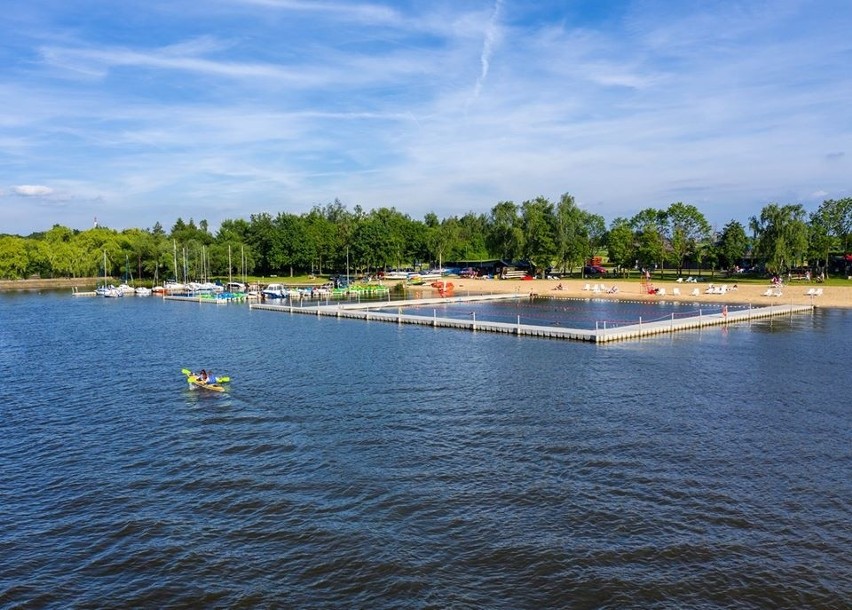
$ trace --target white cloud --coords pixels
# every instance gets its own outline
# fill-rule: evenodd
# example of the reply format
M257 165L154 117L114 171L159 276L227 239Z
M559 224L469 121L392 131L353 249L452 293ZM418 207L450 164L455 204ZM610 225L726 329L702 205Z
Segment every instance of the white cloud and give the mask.
M53 189L49 187L40 185L20 185L12 187L12 191L19 196L28 197L45 197L54 193Z
M32 168L48 168L53 193L7 191L7 195L43 197L35 206L55 206L62 198L69 210L102 196L96 206L133 226L169 225L176 216L217 219L268 211L301 211L336 198L368 208L391 204L417 218L430 210L446 215L489 210L496 202L572 193L609 219L640 207L665 206L678 199L697 204L710 216L751 215L773 194L808 197L847 190L852 168L847 102L852 93L848 70L848 35L831 19L787 1L782 10L721 0L711 11L650 0L601 9L608 18L572 22L566 3L532 4L485 0L396 3L320 0L210 0L188 17L162 1L118 9L112 31L55 26L53 12L19 55L45 61L18 62L0 73L0 184L42 181ZM156 23L165 26L142 32L123 23ZM42 228L36 215L25 232Z

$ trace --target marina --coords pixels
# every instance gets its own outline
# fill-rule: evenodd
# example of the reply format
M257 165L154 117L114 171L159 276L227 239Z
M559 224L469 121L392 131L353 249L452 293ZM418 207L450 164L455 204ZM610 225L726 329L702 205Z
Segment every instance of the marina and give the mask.
M427 326L442 328L499 333L544 338L590 342L599 344L617 341L634 340L661 334L686 331L721 325L749 323L753 321L782 316L811 313L813 305L779 304L731 310L726 306L713 309L711 313L703 313L700 308L695 316L677 317L673 312L668 319L657 319L645 322L640 318L637 323L608 327L606 322L597 323L594 329L573 328L554 325L547 326L522 323L520 314L517 323L512 323L477 319L475 311L469 320L436 315L438 310L434 308L431 316L402 313L403 308L419 307L492 301L520 301L530 298L516 293L461 296L449 298L432 298L374 303L340 303L321 305L302 306L255 303L250 305L251 309L296 314L303 314L369 321Z

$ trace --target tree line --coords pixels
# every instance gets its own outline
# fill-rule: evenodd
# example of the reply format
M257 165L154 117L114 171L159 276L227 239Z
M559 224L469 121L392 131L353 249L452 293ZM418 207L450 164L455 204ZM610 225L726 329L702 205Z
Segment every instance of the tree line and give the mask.
M351 211L338 200L303 213L254 214L248 219L224 220L214 235L206 220L186 222L179 217L168 233L158 222L153 228L116 230L101 226L81 231L55 224L50 230L26 236L0 235L0 278L122 276L146 279L258 276L342 273L370 273L382 269L441 265L447 262L497 259L529 262L540 274L549 269L570 273L580 271L588 260L604 254L615 268L675 269L680 274L684 268L731 269L747 260L760 265L761 271L780 274L804 265L827 272L832 253L848 253L852 222L852 198L825 201L810 215L801 204L768 204L745 225L733 219L717 232L696 206L677 201L664 209L645 208L630 218L617 217L607 226L603 217L581 208L568 193L555 202L539 197L519 203L500 201L486 214L471 213L441 219L431 212L420 221L391 207L383 207L367 211L356 205Z

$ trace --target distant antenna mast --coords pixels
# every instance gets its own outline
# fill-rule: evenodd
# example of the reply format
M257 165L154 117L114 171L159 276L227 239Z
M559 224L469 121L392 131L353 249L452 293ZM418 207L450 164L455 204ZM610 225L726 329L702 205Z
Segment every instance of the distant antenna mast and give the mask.
M98 228L98 223L96 215L94 218L94 228Z

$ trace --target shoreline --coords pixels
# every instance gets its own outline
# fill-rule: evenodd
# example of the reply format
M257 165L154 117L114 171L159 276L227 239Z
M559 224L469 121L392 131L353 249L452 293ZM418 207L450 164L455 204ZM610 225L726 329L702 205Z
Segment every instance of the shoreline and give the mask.
M24 291L47 290L56 290L65 288L74 289L72 288L92 289L100 283L103 283L103 277L80 277L76 278L54 278L34 279L12 280L0 280L0 292Z
M673 281L651 281L656 288L665 288L666 295L643 293L642 284L634 281L565 279L555 280L478 280L447 278L453 283L457 296L467 292L484 292L530 294L540 297L579 299L600 299L654 302L698 302L712 304L748 304L760 306L778 304L811 305L819 307L852 308L852 286L827 286L815 283L788 284L783 286L781 296L763 296L771 284L744 284L732 290L730 280L712 282L714 287L727 283L729 290L723 294L709 294L705 293L711 282L692 283L680 283ZM584 289L588 284L592 289L596 284L603 284L608 288L615 286L619 289L616 293L596 292ZM810 288L822 288L822 295L812 297L806 294ZM430 286L406 287L406 290L435 290ZM680 295L672 294L675 287L681 291ZM700 292L696 295L691 294L696 287ZM561 284L562 290L556 288Z
M554 298L627 300L653 302L670 301L733 304L771 305L781 303L799 305L813 305L817 307L852 308L852 282L849 286L825 285L813 282L792 283L783 286L781 297L763 295L771 284L744 284L723 294L705 294L711 282L689 283L680 283L673 281L651 281L656 288L665 288L666 295L650 295L643 292L641 283L635 281L566 279L554 280L486 280L462 278L447 278L447 282L453 283L457 296L465 292L478 293L514 293ZM96 285L101 277L83 278L29 279L21 280L0 280L0 292L51 290L86 288ZM596 284L619 288L616 293L596 292L583 289L588 285L593 288ZM429 285L405 286L406 291L427 291L438 293ZM822 288L823 295L811 297L806 294L810 288ZM729 287L733 286L728 279L711 283L715 286L728 282ZM675 287L681 291L680 295L672 294ZM691 294L696 287L699 291L698 295ZM556 289L561 284L562 290Z

